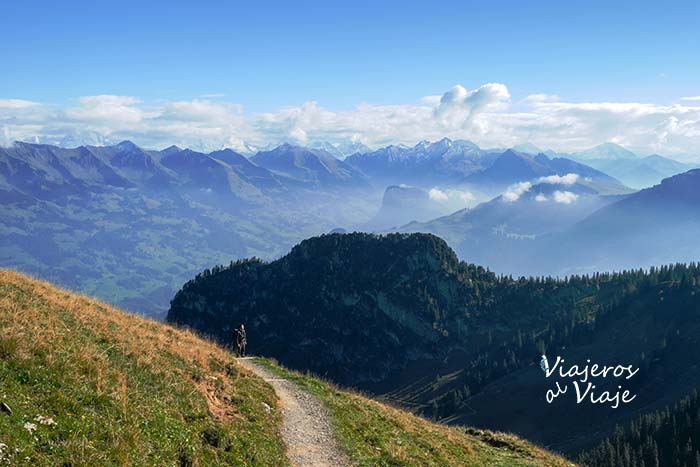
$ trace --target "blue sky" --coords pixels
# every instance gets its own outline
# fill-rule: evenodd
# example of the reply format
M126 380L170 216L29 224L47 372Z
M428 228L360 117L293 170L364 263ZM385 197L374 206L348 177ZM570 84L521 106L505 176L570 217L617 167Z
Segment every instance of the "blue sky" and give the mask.
M263 2L58 2L14 2L5 6L0 51L5 66L0 76L2 97L61 103L82 95L103 94L134 95L144 99L185 99L207 94L223 94L252 111L270 110L311 100L340 110L364 102L389 104L415 101L426 94L440 93L458 82L470 88L490 81L505 82L514 96L545 92L576 101L673 101L682 96L700 94L700 1L684 2L493 2Z
M78 140L88 133L109 139L125 136L152 144L240 145L244 140L264 144L282 140L355 139L373 145L446 135L473 139L484 144L529 141L570 150L610 140L644 151L687 152L698 143L696 110L700 100L681 99L700 96L700 1L660 2L639 1L539 2L509 1L491 2L335 2L141 2L14 2L4 6L0 45L0 143L35 136L53 142L67 135ZM381 114L382 121L401 112L409 116L416 128L431 128L422 133L371 132L358 123ZM439 98L457 84L466 91L460 113L431 126L418 120L446 114L436 108ZM614 103L652 105L657 107L624 107L625 117L610 125L610 115L622 112L620 107L597 108L552 106L553 101L569 104ZM574 128L585 135L552 136L557 118L580 118L585 110L587 120ZM201 127L195 134L176 133L171 122L190 118ZM506 91L487 88L478 99L467 97L489 83L504 84ZM662 126L671 132L654 139L642 137ZM215 122L200 126L203 114L218 114ZM495 125L514 125L513 131L494 133ZM517 116L524 111L532 116L526 123ZM535 105L531 95L548 95ZM635 129L624 134L622 129L634 122ZM148 127L158 114L159 126ZM398 118L393 127L408 126ZM640 117L640 112L654 114L654 118ZM693 109L668 109L675 104Z

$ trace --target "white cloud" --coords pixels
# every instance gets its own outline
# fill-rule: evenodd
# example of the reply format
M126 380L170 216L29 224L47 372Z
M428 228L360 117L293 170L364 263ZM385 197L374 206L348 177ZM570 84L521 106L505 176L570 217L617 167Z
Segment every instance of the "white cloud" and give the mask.
M449 197L447 193L436 187L434 187L429 190L429 198L432 200L437 201L444 202L449 200Z
M21 109L39 105L38 103L32 101L20 99L0 99L0 109Z
M242 106L236 104L224 103L216 103L209 100L201 99L196 99L191 101L179 101L170 103L166 105L159 116L164 119L169 119L183 121L188 121L209 122L217 124L224 124L235 121L241 116L243 111Z
M469 139L484 147L511 147L524 141L559 151L578 151L610 140L642 153L656 152L669 155L696 154L700 143L700 102L688 97L676 105L627 102L567 102L557 96L533 93L511 106L509 89L502 83L489 83L473 89L458 85L439 96L430 95L415 103L391 105L360 104L350 110L334 111L313 102L269 112L247 114L240 105L206 94L194 100L150 104L132 96L97 95L80 97L75 105L63 106L49 105L21 99L0 99L0 143L22 140L60 143L67 140L116 142L128 138L145 147L163 147L173 144L204 150L218 149L223 146L241 148L245 142L258 147L289 141L307 144L323 140L335 144L353 140L374 147L396 143L413 144L423 139L436 140L443 138Z
M419 100L423 103L428 105L432 107L439 105L440 101L442 97L441 95L428 95L430 96L425 96Z
M533 185L529 182L522 182L509 186L507 190L502 195L504 201L509 202L513 202L519 200L520 196L529 190Z
M557 203L566 204L571 204L577 200L579 196L573 192L567 191L563 191L557 190L552 193L551 201L552 200ZM547 196L542 193L538 193L535 197L535 201L540 202L546 202L550 200Z
M681 100L684 101L700 101L700 96L689 96L685 97L682 97Z
M470 192L468 191L455 191L455 193L458 198L461 202L465 204L469 204L475 202L476 200L476 196Z
M553 198L555 202L565 204L570 204L574 202L578 199L578 195L574 193L567 191L555 191L553 194Z
M557 175L553 175L541 177L537 180L537 183L557 184L564 185L573 185L578 181L579 175L574 173L570 173L563 176Z
M64 117L73 121L84 122L89 122L108 125L106 132L114 125L123 124L135 124L141 122L144 116L144 111L135 105L140 102L137 98L129 96L103 95L87 96L79 98L80 106L66 108L63 112Z
M460 127L470 123L477 114L491 108L495 108L505 103L510 99L510 95L506 85L499 83L488 83L476 89L467 91L462 85L456 85L448 91L443 94L437 106L434 111L435 117L444 125L448 127Z
M455 208L467 206L475 203L477 200L476 196L470 192L465 190L458 190L454 189L444 190L436 186L429 190L428 194L430 199L442 203L447 203Z
M531 103L529 104L538 103L555 102L560 100L560 96L553 94L545 94L541 93L539 94L532 94L527 96L523 101L525 103Z

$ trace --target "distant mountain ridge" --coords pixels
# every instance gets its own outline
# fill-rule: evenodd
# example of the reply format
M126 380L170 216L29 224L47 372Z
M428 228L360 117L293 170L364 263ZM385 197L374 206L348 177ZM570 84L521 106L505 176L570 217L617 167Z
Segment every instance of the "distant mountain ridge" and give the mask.
M529 142L506 150L484 149L469 141L444 139L434 142L422 141L413 146L395 145L373 150L360 143L337 143L317 142L306 148L285 143L273 148L258 150L247 157L230 149L222 149L207 154L197 151L190 151L229 162L247 160L259 167L282 172L283 177L295 173L292 178L300 177L306 182L326 184L334 179L344 185L361 185L369 180L382 190L386 185L411 184L426 187L432 184L455 184L464 183L501 185L521 181L526 177L574 172L595 178L600 177L603 183L622 186L616 178L636 188L649 186L658 182L663 178L697 167L658 155L640 157L615 143L606 143L587 150L569 154L544 151ZM114 146L83 146L95 153L109 153L121 145L123 152L141 152L162 157L185 151L175 145L161 151L144 150L127 141ZM283 153L292 158L297 158L296 162L288 161L285 168L271 160ZM268 189L279 184L259 173ZM294 164L308 164L304 169ZM333 162L345 158L341 164ZM54 147L59 152L65 149Z
M230 149L204 153L172 146L161 151L146 150L128 141L110 146L83 146L69 149L40 144L18 143L0 150L0 266L13 267L88 293L130 309L161 316L175 288L185 278L215 260L254 254L271 257L306 236L320 233L340 225L357 224L369 218L369 203L363 197L368 184L363 174L322 151L286 146L276 151L295 154L288 166L270 164L267 168ZM262 154L262 164L269 165Z
M605 206L628 195L607 195L598 191L596 184L574 174L567 176L543 177L534 183L518 184L502 195L469 209L465 209L425 222L413 222L393 230L400 232L420 232L431 233L445 239L460 257L481 264L487 264L496 271L526 273L528 263L524 260L536 246L539 239L568 228ZM533 260L533 267L549 261L549 256ZM552 268L551 273L555 274L559 271Z
M277 256L301 239L334 229L379 231L413 221L425 222L511 191L510 184L536 186L546 177L579 176L578 184L592 188L598 195L562 189L559 196L564 202L578 196L578 201L565 206L553 204L555 193L539 197L548 201L540 205L560 214L554 224L546 219L538 201L526 194L521 201L530 200L535 218L559 230L569 223L579 206L592 206L596 195L605 203L608 195L630 193L623 184L588 165L554 154L530 154L513 150L483 150L470 141L445 139L435 142L424 141L412 147L397 145L366 153L355 153L342 161L327 151L285 144L248 157L229 148L206 153L174 146L158 151L145 149L127 140L110 146L57 147L44 144L20 143L0 149L0 265L17 268L100 297L127 308L162 314L175 287L197 270L215 262L252 255L268 258ZM497 236L531 236L533 229L516 228L527 217L515 212L518 221L489 226ZM430 195L413 198L416 203L392 203L404 194L410 200L407 190L391 189L386 211L380 207L388 186L410 185ZM655 157L647 162L660 170L676 170L681 167ZM467 249L453 244L455 223L443 234L462 255ZM510 268L524 252L514 250ZM464 229L471 236L475 229ZM504 245L485 243L495 248Z
M303 148L286 144L248 158L230 149L219 150L208 154L172 146L161 151L145 150L128 141L116 145L98 147L86 146L70 149L27 143L19 143L7 148L0 148L0 174L8 185L27 183L36 183L40 180L51 185L80 184L106 185L118 187L148 186L152 188L166 184L178 184L200 189L209 189L241 196L284 189L288 185L305 188L341 189L366 186L367 182L363 174L322 150Z
M700 258L700 246L696 240L700 234L700 169L696 169L664 179L660 184L647 188L602 208L568 229L545 238L534 255L540 254L544 251L553 258L557 258L558 269L567 268L573 272L618 269L647 266L664 263L688 261L694 261ZM561 255L568 251L565 260Z
M700 248L694 239L700 232L700 168L664 179L660 184L637 192L618 195L607 195L598 191L597 186L578 176L574 182L545 177L540 184L519 186L489 202L423 223L411 223L394 230L401 232L422 232L431 233L447 240L460 257L488 265L495 270L521 275L536 275L549 274L562 275L626 269L675 262L696 261L700 256Z
M369 184L364 175L355 168L336 158L326 151L321 149L312 149L284 144L272 150L260 152L251 158L252 162L271 171L276 174L303 183L308 187L319 186L328 188L335 186L368 188Z
M503 150L484 150L472 142L463 140L452 141L448 137L433 143L423 141L412 147L398 146L390 146L364 154L356 154L347 158L346 162L356 167L377 183L393 185L404 183L426 188L432 185L446 185L450 186L471 185L491 195L498 193L510 184L532 180L544 176L576 173L592 179L612 192L621 192L626 189L622 183L604 173L582 163L563 157L550 157L542 153L534 155L512 149Z
M637 189L651 186L659 183L663 179L698 167L700 165L680 162L657 154L642 157L614 143L606 143L585 151L573 153L571 157L619 179L629 186Z
M613 160L631 160L640 158L636 154L615 143L604 143L590 149L572 154L573 157L580 160L594 160L598 159Z
M409 183L415 183L454 182L488 166L495 156L486 153L473 143L461 140L453 141L447 138L433 143L423 141L412 147L397 145L388 146L375 151L362 154L356 154L347 158L347 162L361 170L366 174L374 179L385 181L390 184Z
M648 187L660 183L662 179L699 167L698 163L681 162L658 154L647 156L641 156L615 143L605 143L586 150L570 153L559 153L549 150L543 151L536 146L528 143L512 147L513 149L533 155L543 153L553 158L561 157L575 160L592 167L616 178L632 188L639 189Z
M624 181L630 186L636 188L645 188L660 183L664 178L679 174L698 167L700 164L691 164L679 162L659 155L653 155L642 158L635 159L609 160L592 160L586 161L591 165Z

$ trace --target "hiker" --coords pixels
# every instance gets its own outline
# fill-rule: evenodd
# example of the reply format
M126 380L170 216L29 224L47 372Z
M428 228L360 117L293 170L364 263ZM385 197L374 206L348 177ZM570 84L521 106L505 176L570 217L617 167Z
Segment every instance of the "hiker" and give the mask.
M239 328L235 329L234 336L235 339L237 356L241 357L245 356L246 350L247 340L245 328L243 324L240 324Z

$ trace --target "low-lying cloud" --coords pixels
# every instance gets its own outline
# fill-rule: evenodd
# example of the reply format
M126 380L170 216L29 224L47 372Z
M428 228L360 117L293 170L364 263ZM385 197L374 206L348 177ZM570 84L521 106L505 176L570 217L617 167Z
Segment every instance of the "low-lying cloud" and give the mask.
M431 200L438 201L448 201L449 197L447 193L436 187L435 187L429 190L429 197Z
M553 175L541 177L538 179L538 183L543 183L565 185L572 185L576 183L579 179L579 175L574 173L570 173L562 176L558 175Z
M465 206L473 204L477 199L475 195L469 191L453 189L444 190L434 186L428 193L429 197L431 200L443 203L449 203L456 206Z
M502 196L504 201L509 202L514 202L518 200L523 194L530 190L533 185L529 182L522 182L512 185L504 192Z
M37 141L56 144L113 143L127 138L145 147L158 148L176 144L202 150L229 147L240 150L249 145L260 147L287 142L306 144L321 141L335 143L354 141L373 147L399 143L414 144L420 140L436 140L445 137L471 140L483 147L507 147L526 142L558 151L578 151L610 140L642 153L695 154L700 144L700 96L687 96L672 104L621 102L568 102L555 95L540 93L514 99L504 83L488 83L471 89L459 84L439 95L429 95L413 103L391 105L361 104L350 110L334 111L312 101L270 112L248 114L238 103L201 96L193 100L150 103L133 96L103 95L79 97L74 105L59 106L23 99L19 96L0 96L0 144L8 145L14 140Z
M542 202L553 201L557 203L564 204L572 204L577 200L579 196L573 192L567 191L561 191L557 190L552 193L552 197L550 198L545 195L541 193L537 194L535 198L536 202Z
M538 193L534 198L537 202L553 201L557 203L570 204L574 202L578 199L578 195L570 191L564 190L557 190L552 193L551 198L542 193ZM502 199L506 202L515 202L524 194L532 189L534 183L528 182L522 182L510 185L502 195ZM579 175L574 173L570 173L565 175L554 175L541 177L536 180L535 184L570 185L574 184L579 180Z
M568 191L555 191L553 194L553 198L555 202L565 204L570 204L574 202L578 199L578 195L572 192Z

